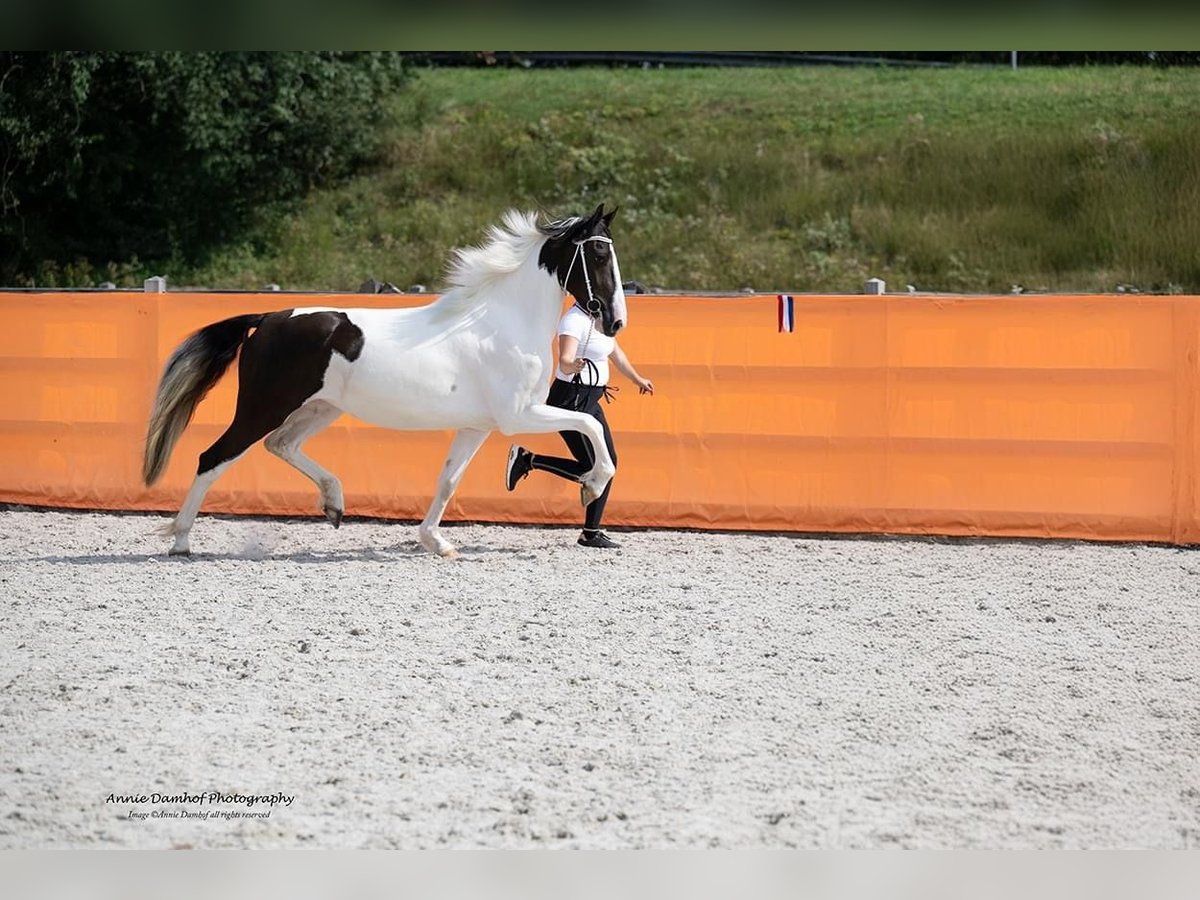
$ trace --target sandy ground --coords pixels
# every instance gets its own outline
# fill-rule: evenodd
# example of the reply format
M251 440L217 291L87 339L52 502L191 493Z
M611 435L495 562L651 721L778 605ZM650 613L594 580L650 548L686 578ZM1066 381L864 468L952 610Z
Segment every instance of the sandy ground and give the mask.
M1184 848L1200 846L1200 551L1166 547L1049 542L823 538L659 531L616 533L622 549L602 554L574 546L574 530L468 525L447 528L464 557L449 563L419 549L413 524L349 521L338 532L319 521L199 518L190 559L167 558L160 517L0 509L0 847L745 848Z

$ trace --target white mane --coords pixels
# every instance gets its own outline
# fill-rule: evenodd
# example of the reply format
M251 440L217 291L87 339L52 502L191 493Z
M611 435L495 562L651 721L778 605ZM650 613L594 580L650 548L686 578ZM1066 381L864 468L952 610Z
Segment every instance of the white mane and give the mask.
M447 282L463 302L501 278L518 270L548 236L538 226L535 213L510 210L504 214L502 226L493 225L489 228L487 240L481 245L457 250L448 268Z

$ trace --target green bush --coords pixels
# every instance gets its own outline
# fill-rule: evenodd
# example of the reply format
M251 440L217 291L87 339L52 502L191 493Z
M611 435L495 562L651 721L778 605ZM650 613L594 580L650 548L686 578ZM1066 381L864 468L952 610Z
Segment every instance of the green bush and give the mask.
M275 53L207 52L0 52L0 283L30 283L38 272L53 281L63 271L104 273L106 267L138 259L199 263L211 248L237 238L260 206L301 197L310 187L330 185L353 173L377 154L388 102L408 76L400 57L390 53L295 52Z

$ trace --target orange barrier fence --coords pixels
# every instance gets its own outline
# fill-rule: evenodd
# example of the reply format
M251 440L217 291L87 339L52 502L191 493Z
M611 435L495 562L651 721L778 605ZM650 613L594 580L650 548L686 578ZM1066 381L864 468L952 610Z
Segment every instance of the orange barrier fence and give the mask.
M658 392L643 398L627 383L607 412L614 429L620 463L607 520L614 525L827 532L877 532L1070 537L1200 543L1200 505L1195 487L1200 460L1200 297L1062 296L796 296L795 331L778 332L775 296L714 297L630 296L631 327L619 340ZM0 501L55 506L176 511L192 478L198 454L229 424L236 394L236 367L201 405L160 483L147 491L139 478L145 422L166 355L193 329L233 314L294 306L412 305L429 302L428 296L141 293L0 293ZM309 442L309 452L344 480L348 514L417 519L423 516L449 444L449 434L382 431L345 417ZM581 519L577 490L559 479L535 472L511 495L502 484L508 439L494 434L469 468L446 519L571 524ZM236 513L316 514L316 490L305 478L258 446L229 470L210 492L205 510ZM536 451L564 453L556 434L520 439Z

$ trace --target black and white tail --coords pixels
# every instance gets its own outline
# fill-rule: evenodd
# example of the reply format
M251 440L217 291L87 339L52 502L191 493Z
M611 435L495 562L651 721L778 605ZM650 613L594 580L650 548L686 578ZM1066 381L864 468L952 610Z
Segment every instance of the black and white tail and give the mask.
M267 314L252 314L234 317L208 326L192 334L173 352L166 365L158 387L155 403L149 422L144 453L143 480L147 486L152 485L161 475L180 436L193 416L196 406L224 374L237 355L250 330L260 324Z

